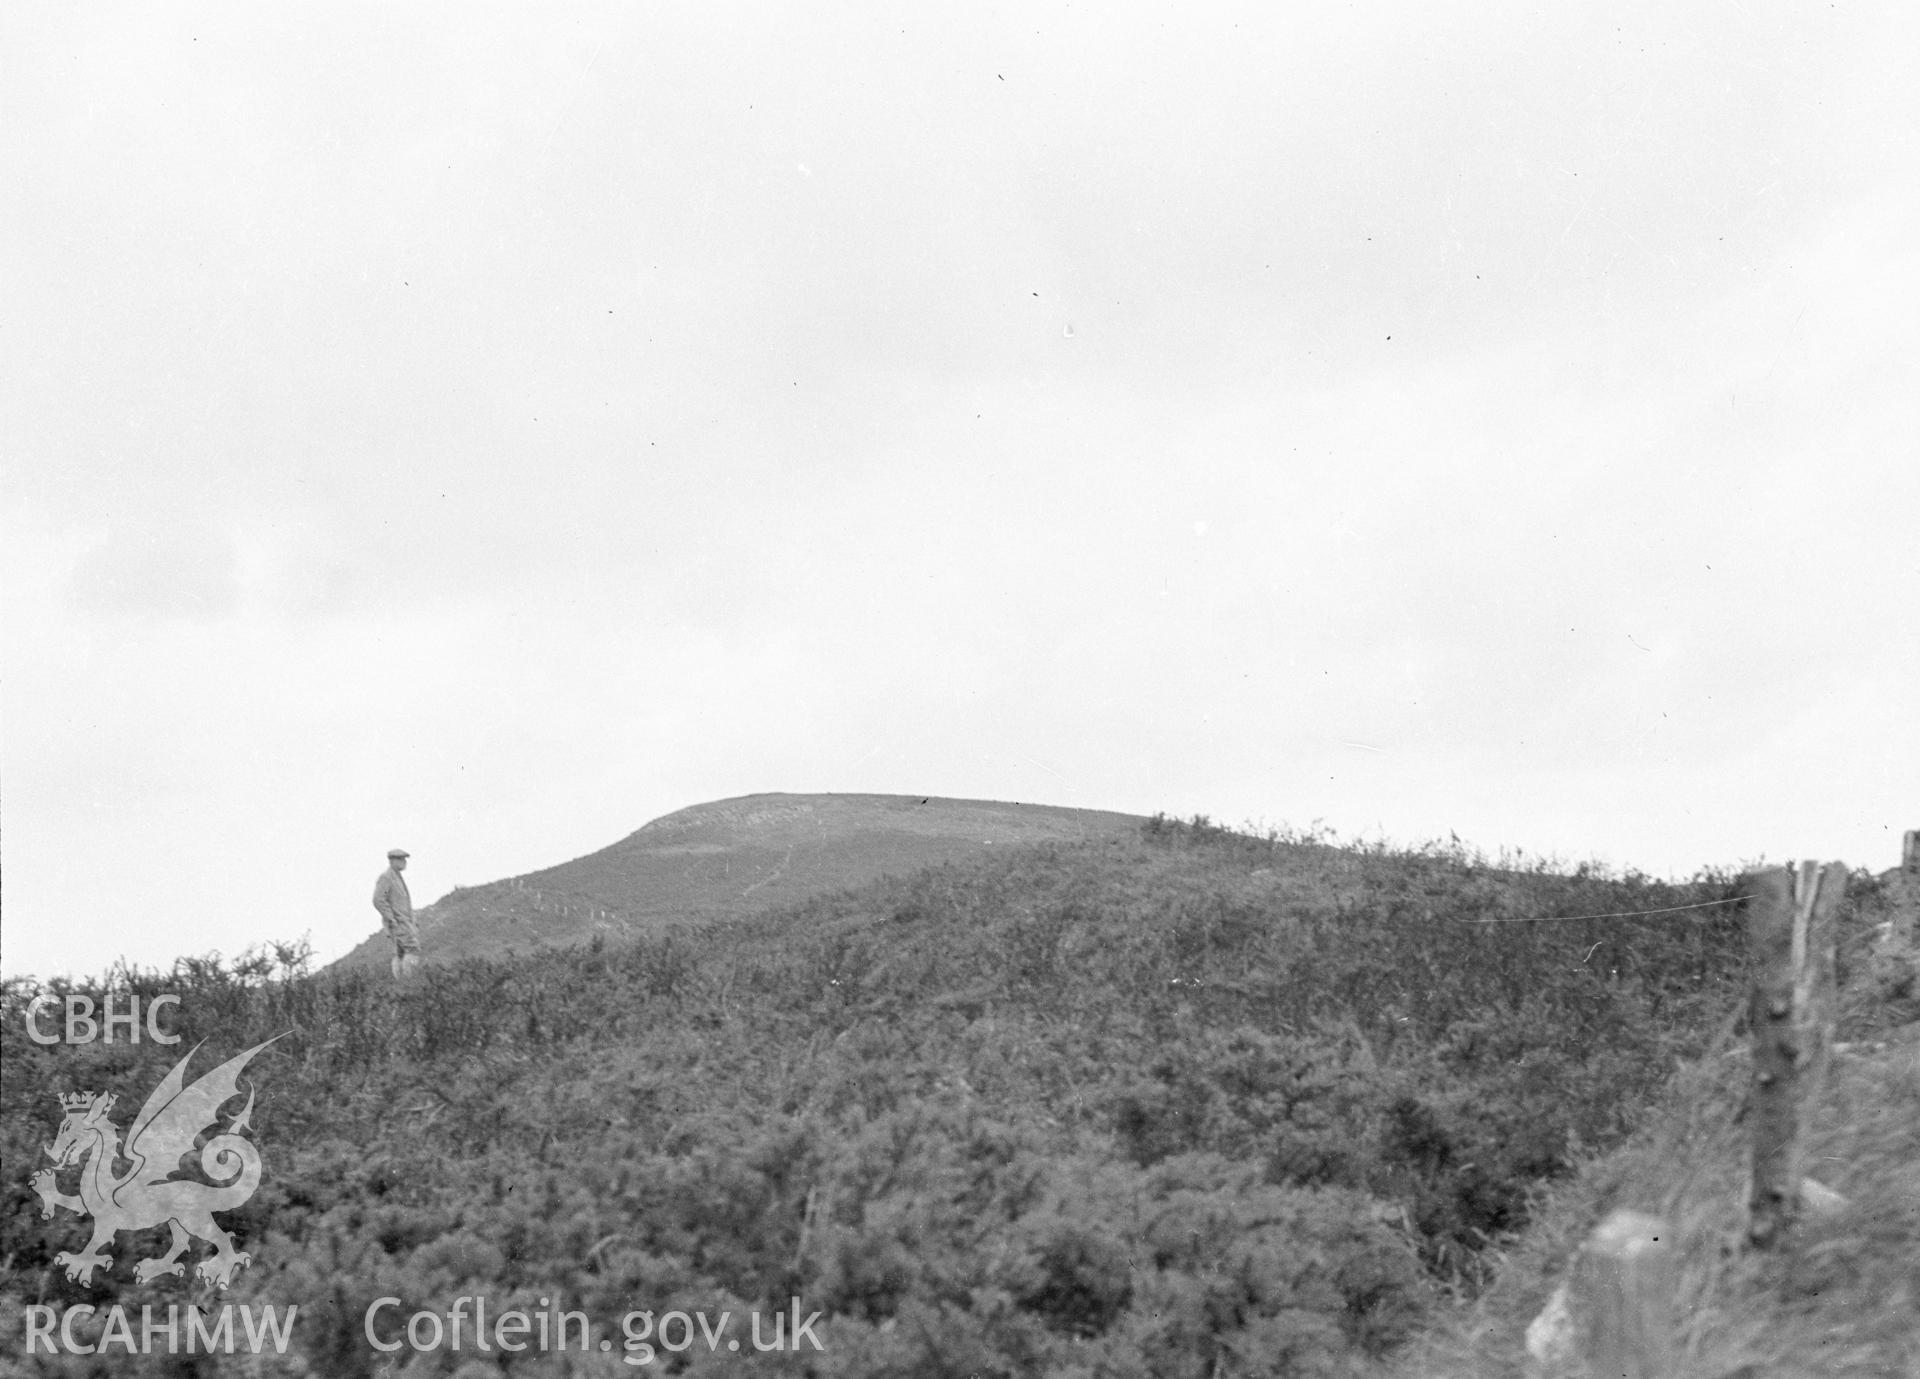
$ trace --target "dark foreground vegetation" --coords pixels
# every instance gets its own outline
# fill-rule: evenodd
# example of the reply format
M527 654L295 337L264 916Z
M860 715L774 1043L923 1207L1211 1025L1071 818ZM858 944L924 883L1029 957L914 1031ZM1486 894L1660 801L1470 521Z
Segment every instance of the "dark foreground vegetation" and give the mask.
M1687 885L1481 858L1455 846L1398 852L1154 819L1135 840L1015 849L776 913L632 943L430 968L406 988L367 973L303 974L298 951L250 964L186 961L172 974L119 973L119 989L178 993L180 1044L36 1046L23 1037L24 982L6 991L0 1126L0 1367L42 1374L499 1373L499 1352L373 1353L362 1322L374 1299L400 1297L383 1327L484 1294L490 1309L576 1308L592 1319L594 1351L511 1356L508 1373L1201 1376L1363 1374L1397 1349L1441 1299L1477 1291L1498 1243L1523 1227L1540 1187L1629 1134L1677 1065L1727 1033L1745 982L1740 907L1722 904L1637 918L1560 919L1727 900L1731 878L1708 874ZM179 1055L204 1038L195 1073L286 1030L248 1071L265 1180L249 1204L222 1218L253 1258L223 1297L300 1307L293 1343L282 1358L24 1356L21 1306L207 1301L211 1290L189 1276L136 1285L130 1262L164 1252L164 1230L121 1237L110 1274L70 1284L52 1257L84 1246L88 1226L65 1211L44 1222L27 1181L60 1123L59 1092L113 1090L122 1128ZM620 1319L634 1310L720 1314L789 1312L796 1297L824 1347L792 1353L656 1349L648 1370L623 1365Z

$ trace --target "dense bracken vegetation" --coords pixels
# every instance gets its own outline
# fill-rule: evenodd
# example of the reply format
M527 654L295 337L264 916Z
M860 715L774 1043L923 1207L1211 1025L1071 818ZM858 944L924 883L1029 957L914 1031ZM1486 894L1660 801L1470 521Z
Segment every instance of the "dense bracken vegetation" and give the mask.
M1731 890L1721 874L1681 884L1474 855L1457 844L1407 851L1154 819L1136 840L1014 849L774 913L635 942L430 968L405 987L363 972L306 973L299 949L102 979L119 989L181 997L170 1019L186 1042L39 1047L21 1036L28 982L5 991L0 1193L1 1347L31 1373L214 1374L239 1358L22 1356L19 1305L206 1300L190 1275L135 1285L128 1261L163 1252L164 1231L120 1239L114 1270L82 1289L52 1259L85 1243L87 1226L66 1212L44 1222L27 1180L61 1119L57 1092L116 1091L127 1119L182 1052L205 1039L193 1071L288 1030L250 1069L265 1182L224 1221L253 1257L225 1297L299 1305L295 1344L246 1372L364 1375L392 1360L400 1373L624 1373L620 1318L631 1311L820 1311L819 1352L658 1351L651 1370L820 1375L1335 1375L1362 1372L1400 1345L1442 1297L1472 1294L1544 1185L1629 1134L1677 1065L1726 1032L1744 982L1740 913ZM611 1352L373 1355L362 1322L375 1298L445 1314L458 1296L485 1294L495 1311L538 1303L584 1311Z

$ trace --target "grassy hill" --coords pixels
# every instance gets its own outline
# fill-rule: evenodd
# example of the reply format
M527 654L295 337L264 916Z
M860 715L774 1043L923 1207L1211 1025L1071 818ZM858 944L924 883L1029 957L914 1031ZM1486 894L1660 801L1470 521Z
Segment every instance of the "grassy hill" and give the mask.
M820 1351L733 1355L695 1331L682 1351L645 1339L654 1372L860 1376L1312 1376L1517 1373L1519 1333L1557 1248L1621 1176L1720 1172L1676 1123L1727 1133L1730 1103L1701 1097L1698 1067L1714 1068L1746 986L1743 925L1733 904L1631 918L1580 918L1728 900L1728 877L1673 884L1432 849L1352 848L1150 819L1123 836L992 849L781 908L520 958L440 964L404 987L357 969L260 981L202 963L122 983L181 992L182 1033L209 1061L289 1030L258 1062L251 1124L269 1168L252 1202L223 1218L253 1257L229 1297L301 1308L293 1349L259 1362L115 1359L111 1374L371 1374L620 1374L641 1313L732 1314L819 1313ZM127 1262L159 1251L162 1233L123 1237L113 1272L80 1289L52 1261L86 1236L71 1214L42 1223L25 1174L59 1123L58 1092L111 1089L129 1115L179 1054L151 1044L41 1048L21 1040L17 983L1 1008L0 1354L22 1355L22 1302L158 1305L208 1296L204 1284L132 1281ZM377 1298L402 1299L383 1325L484 1294L491 1310L579 1310L607 1352L374 1355L364 1319ZM1877 1260L1912 1260L1920 1228L1893 1210L1822 1265L1898 1301ZM1886 1143L1919 1127L1896 1079L1836 1092ZM1876 886L1863 876L1846 913L1848 980L1857 991ZM39 1356L31 1373L90 1375L93 1359ZM1896 1169L1866 1163L1842 1188L1903 1185ZM1889 1042L1907 1007L1881 1000L1875 1041ZM1821 1273L1799 1274L1793 1307L1817 1308ZM1755 1366L1754 1376L1904 1372ZM1878 1363L1896 1343L1869 1330L1860 1351Z
M1138 817L1104 811L933 797L842 794L762 794L704 804L663 816L609 847L554 867L478 886L458 888L419 912L423 944L429 962L582 943L599 936L627 938L660 932L664 926L756 913L999 847L1127 836L1142 823ZM393 949L378 930L335 965L384 971Z

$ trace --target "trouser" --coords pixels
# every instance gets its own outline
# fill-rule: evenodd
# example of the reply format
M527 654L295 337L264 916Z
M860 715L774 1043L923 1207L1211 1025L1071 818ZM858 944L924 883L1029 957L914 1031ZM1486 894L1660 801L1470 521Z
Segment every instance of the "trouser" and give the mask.
M395 953L390 965L391 974L397 979L411 974L421 964L420 939L417 924L410 918L392 920L387 926L388 933L395 946Z

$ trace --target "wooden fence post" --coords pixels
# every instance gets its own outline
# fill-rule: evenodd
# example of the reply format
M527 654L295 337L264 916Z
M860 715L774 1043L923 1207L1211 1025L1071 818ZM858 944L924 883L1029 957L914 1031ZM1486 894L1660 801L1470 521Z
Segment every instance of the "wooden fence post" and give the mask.
M1749 898L1749 936L1756 972L1752 995L1753 1083L1751 1102L1754 1134L1748 1237L1753 1246L1765 1248L1776 1242L1801 1208L1802 1131L1823 1086L1830 1056L1834 995L1835 916L1844 894L1848 873L1844 864L1803 862L1795 869L1765 871L1747 876L1744 888Z
M1891 884L1891 911L1884 945L1889 949L1901 952L1912 944L1920 927L1920 830L1909 830L1904 834L1901 865Z

